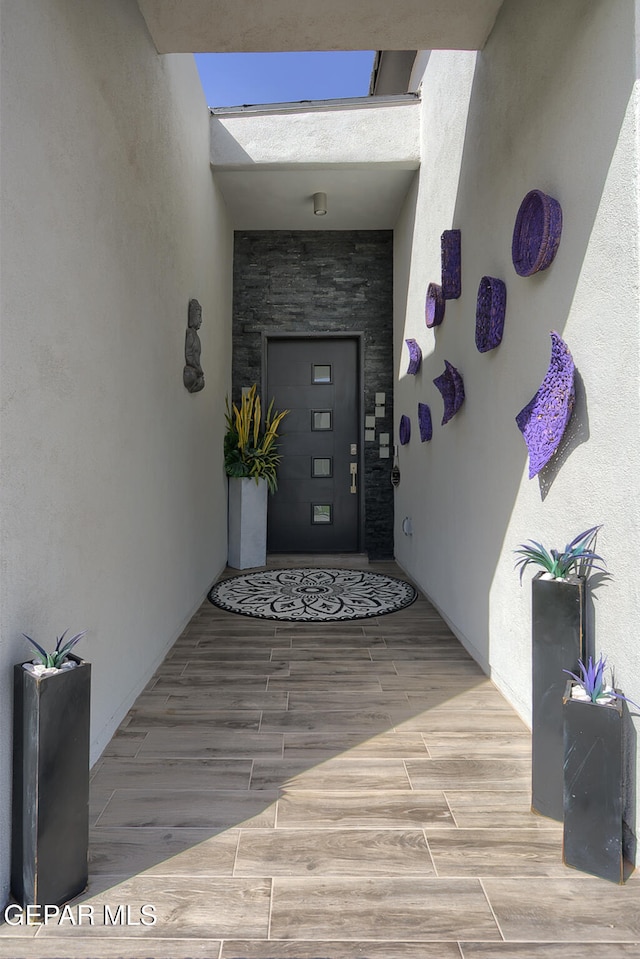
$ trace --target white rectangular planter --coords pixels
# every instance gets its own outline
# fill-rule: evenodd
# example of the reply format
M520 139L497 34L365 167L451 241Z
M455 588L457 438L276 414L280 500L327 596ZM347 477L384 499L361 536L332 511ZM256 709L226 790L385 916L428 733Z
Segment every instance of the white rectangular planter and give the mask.
M267 518L267 500L268 490L266 481L262 479L257 482L252 478L235 478L229 477L228 511L228 565L233 568L244 569L266 565Z

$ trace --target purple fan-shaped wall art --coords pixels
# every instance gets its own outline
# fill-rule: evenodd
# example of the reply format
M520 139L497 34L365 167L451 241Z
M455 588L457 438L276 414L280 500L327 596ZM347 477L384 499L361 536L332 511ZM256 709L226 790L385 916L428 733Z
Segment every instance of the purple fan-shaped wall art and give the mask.
M520 276L527 277L548 268L555 257L560 241L562 230L562 210L558 201L539 190L532 190L523 199L516 218L512 241L512 260L516 271Z
M550 365L542 383L534 397L516 416L516 422L523 436L529 452L529 479L533 478L549 461L557 450L572 414L575 402L574 362L566 344L558 333L551 331L552 344Z
M444 299L441 286L435 283L429 283L426 296L425 311L425 320L427 328L432 328L441 324L445 313L445 299Z
M420 368L422 359L422 352L419 345L415 339L406 339L406 343L409 351L409 364L406 372L413 375L417 374Z
M461 295L461 231L457 229L443 231L441 238L441 258L442 288L444 299L458 299Z
M458 370L445 359L445 370L440 376L433 380L434 383L442 395L444 403L444 414L440 425L444 425L457 413L465 399L465 394L463 380Z
M503 334L506 303L506 287L504 281L492 277L484 276L480 280L477 299L475 340L477 349L481 352L487 352L495 348L500 344Z
M424 442L432 440L432 421L431 412L429 406L426 404L419 402L418 405L418 418L421 441Z
M409 443L411 434L411 423L409 417L403 414L400 419L399 430L399 440L401 445L405 445Z

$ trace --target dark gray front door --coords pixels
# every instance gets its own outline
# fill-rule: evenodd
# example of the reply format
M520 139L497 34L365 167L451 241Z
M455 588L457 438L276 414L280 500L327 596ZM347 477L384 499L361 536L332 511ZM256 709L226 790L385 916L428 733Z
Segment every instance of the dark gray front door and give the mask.
M359 461L359 344L356 338L310 338L268 339L266 398L274 397L276 410L287 409L291 411L282 424L279 448L282 458L278 472L278 491L269 497L268 518L268 550L274 552L316 552L357 551L359 547L360 478L357 472Z

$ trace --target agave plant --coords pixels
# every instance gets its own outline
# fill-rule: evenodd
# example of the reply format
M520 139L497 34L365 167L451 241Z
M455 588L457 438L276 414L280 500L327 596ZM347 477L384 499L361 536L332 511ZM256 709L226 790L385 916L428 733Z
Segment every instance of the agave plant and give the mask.
M35 640L23 633L23 636L32 644L36 651L41 663L48 668L60 668L67 658L74 646L87 634L85 629L65 642L65 638L68 632L68 628L57 640L54 652L49 653L38 643Z
M242 398L240 406L232 405L226 400L226 417L227 430L224 440L224 458L226 474L233 477L254 477L257 483L261 478L265 479L269 490L273 493L277 488L277 467L280 461L276 443L278 426L289 411L273 411L274 400L272 399L263 422L261 403L255 383Z
M624 700L640 710L638 705L614 689L612 685L605 685L604 674L606 666L606 657L601 654L595 665L591 656L586 667L582 660L578 661L580 676L567 669L562 670L573 678L593 704L605 703L614 698Z
M529 540L513 552L522 557L515 563L515 569L520 568L520 584L525 569L530 563L540 567L556 579L565 580L573 572L584 575L594 570L606 572L604 568L597 564L605 562L593 549L598 533L602 526L594 526L575 537L562 551L555 549L547 550L540 542Z

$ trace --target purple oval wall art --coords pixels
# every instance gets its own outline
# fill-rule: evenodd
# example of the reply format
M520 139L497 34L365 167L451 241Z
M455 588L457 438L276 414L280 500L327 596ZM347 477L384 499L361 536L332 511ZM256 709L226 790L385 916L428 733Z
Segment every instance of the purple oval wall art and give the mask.
M426 442L431 440L433 432L432 425L432 418L430 408L427 404L419 402L418 405L418 418L421 441Z
M405 445L409 443L411 434L411 423L409 417L403 414L400 419L399 430L399 440L401 445Z
M552 343L550 364L540 388L532 399L516 416L516 422L523 436L529 452L529 479L533 478L552 458L561 441L572 414L575 402L575 365L567 345L555 331L550 333Z
M442 290L444 299L458 299L461 295L461 231L457 229L443 231L441 238L441 256Z
M441 324L445 313L445 301L441 286L435 283L429 283L426 296L425 311L425 320L427 328L432 328Z
M532 190L523 199L516 218L512 241L512 261L518 275L526 277L548 268L557 253L562 231L562 210L558 201L539 190Z
M433 381L443 397L444 405L444 412L441 425L445 425L459 410L465 398L464 384L461 376L458 370L445 359L445 371Z
M501 279L485 276L480 280L477 299L475 340L478 351L487 352L497 347L500 343L503 335L506 304L506 285Z
M406 339L406 343L409 351L409 364L407 369L407 373L413 375L417 374L421 366L422 356L421 348L415 339Z

